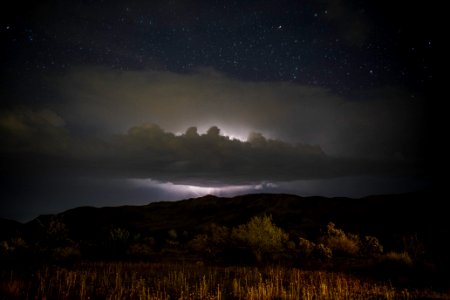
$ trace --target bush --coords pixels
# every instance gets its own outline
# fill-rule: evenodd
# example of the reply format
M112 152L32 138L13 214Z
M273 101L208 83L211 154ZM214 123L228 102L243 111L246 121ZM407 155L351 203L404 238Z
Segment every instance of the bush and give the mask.
M112 228L109 233L109 237L110 241L108 251L108 256L113 259L124 259L125 257L129 242L130 242L130 233L128 230L121 228Z
M423 242L419 237L417 233L412 234L406 235L402 237L403 249L403 251L408 253L410 257L414 260L422 260L425 254L425 247Z
M175 229L171 229L168 231L168 235L169 239L174 240L176 240L178 237L177 231Z
M298 246L299 244L299 252L301 256L305 257L309 257L313 252L316 246L316 244L304 238L301 237L300 236Z
M323 244L322 243L318 243L320 244L315 245L314 249L312 253L314 257L320 260L327 260L332 258L333 254L332 249L331 249Z
M149 245L145 243L133 243L128 247L127 251L127 255L128 255L136 259L147 259L152 257L155 253L153 250L153 248Z
M413 262L411 258L407 252L388 252L380 257L376 266L375 271L380 276L385 279L394 280L394 281L398 280L402 281L410 276L413 269Z
M19 237L15 237L17 238L13 238L8 241L4 240L0 242L0 254L3 255L8 255L13 254L13 255L26 253L25 252L29 249L28 245L25 240Z
M269 259L269 254L273 254L277 252L281 252L284 248L285 243L288 239L288 235L280 228L273 224L271 216L256 217L251 219L248 223L241 225L236 228L233 228L231 236L233 241L239 246L247 248L251 250L257 262L261 262L263 258Z
M320 242L321 242L335 253L347 256L354 256L358 254L360 250L360 241L359 236L352 234L347 234L341 229L336 228L334 223L330 222L327 226L327 230L325 235L320 238Z
M55 216L53 216L50 220L47 226L46 231L47 241L51 243L52 244L61 244L61 243L66 241L68 237L68 231L64 222L59 218Z
M119 243L126 243L128 240L130 236L130 234L128 230L121 228L114 228L110 230L110 235L109 237L111 241Z
M372 236L365 236L363 240L361 242L361 253L368 256L377 256L382 254L383 252L383 247L377 238Z
M210 225L209 229L209 233L211 241L212 244L219 247L221 246L225 246L229 241L230 237L230 231L227 227L223 226L220 226L213 223L213 224Z
M188 247L195 252L200 253L209 253L209 246L210 242L207 234L198 234L188 243Z
M230 231L227 227L214 224L211 224L207 229L207 233L201 234L196 235L188 244L189 248L195 252L200 253L211 259L215 259L220 256L229 248L230 240Z
M327 247L331 248L334 252L343 255L354 256L358 254L359 252L359 241L354 239L352 239L346 236L342 236L338 237L328 237L328 238L324 240L324 243Z
M51 252L51 258L56 261L61 262L65 262L77 260L81 258L81 254L80 249L76 246L66 246L64 247L60 247L54 248Z
M393 252L393 251L385 254L381 259L382 262L387 263L391 265L405 266L410 267L414 264L411 258L407 252Z

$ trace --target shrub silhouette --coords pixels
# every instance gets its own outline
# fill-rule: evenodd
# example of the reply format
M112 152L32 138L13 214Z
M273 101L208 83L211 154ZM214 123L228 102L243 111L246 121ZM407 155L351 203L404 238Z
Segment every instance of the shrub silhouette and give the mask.
M310 257L313 252L316 246L316 244L304 238L300 237L299 238L299 244L298 242L299 253L301 257Z
M319 241L332 250L334 253L346 256L353 256L358 254L360 250L360 240L358 235L351 234L347 234L341 229L336 228L334 223L330 222L327 226L325 235L320 238Z
M198 234L188 243L188 247L194 251L194 252L203 253L209 253L209 238L207 234Z
M66 262L73 261L77 260L81 258L81 253L79 248L77 245L65 246L53 248L51 252L51 256L52 260L54 260L58 262Z
M148 259L154 256L155 252L151 246L147 243L139 243L137 242L132 244L128 247L126 252L129 257L136 259Z
M176 230L174 229L170 229L167 233L167 237L165 241L165 248L166 250L170 249L174 249L178 247L179 245L178 234Z
M261 217L255 216L247 223L239 226L233 229L231 234L233 242L240 246L247 248L252 252L257 262L261 262L264 258L268 259L273 258L273 254L277 252L281 252L285 243L288 239L288 234L278 227L273 224L271 216L263 216ZM272 257L268 256L272 253Z
M410 275L413 268L413 262L411 258L407 252L396 252L392 251L385 254L380 257L376 266L376 270L381 276L389 279L396 280L406 277Z
M55 216L53 216L45 227L46 241L49 245L53 247L57 247L63 245L68 239L68 231L64 222L59 218Z
M114 228L110 230L109 235L110 243L110 247L108 250L109 254L115 259L119 258L123 258L125 256L128 244L129 243L130 233L128 230L121 228Z
M312 252L312 255L316 258L320 260L328 260L332 258L333 254L332 249L331 249L323 244L321 243L320 243L316 245L315 246Z
M176 240L178 237L177 231L174 229L170 229L167 234L168 234L169 239L174 240Z
M410 256L407 252L396 252L392 251L385 254L385 255L381 257L381 261L388 264L402 266L408 266L408 267L412 266L413 262Z
M224 254L225 251L229 250L230 244L230 230L226 227L217 225L213 223L207 229L207 233L197 235L190 241L188 246L194 251L203 255L207 258L212 259L216 259Z
M128 230L121 228L114 228L110 230L109 235L110 240L117 243L126 243L128 240L130 236L130 234Z
M402 238L402 245L403 251L408 253L411 259L418 261L422 260L425 254L425 247L423 242L419 237L417 233L413 233L413 234L404 235Z
M364 255L374 257L372 256L377 256L382 254L383 252L383 247L377 238L372 236L364 236L364 237L361 242L361 253Z
M0 254L5 255L19 253L23 252L28 249L28 245L26 241L22 238L20 237L17 237L13 238L8 241L4 240L0 242Z

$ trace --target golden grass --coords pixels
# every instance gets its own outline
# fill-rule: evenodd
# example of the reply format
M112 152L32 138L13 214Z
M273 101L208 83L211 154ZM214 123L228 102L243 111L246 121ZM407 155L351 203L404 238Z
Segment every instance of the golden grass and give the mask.
M274 266L261 268L251 267L206 267L199 264L114 263L83 263L69 269L57 266L42 268L27 278L14 272L4 273L0 279L0 298L6 299L143 299L283 299L412 299L437 295L433 291L397 289L386 283L363 280L347 274L318 271L305 271L293 268L287 268Z

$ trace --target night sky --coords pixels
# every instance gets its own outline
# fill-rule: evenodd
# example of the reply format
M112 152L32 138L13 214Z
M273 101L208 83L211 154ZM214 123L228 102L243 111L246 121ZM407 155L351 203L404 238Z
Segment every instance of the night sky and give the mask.
M210 194L225 196L263 192L308 195L360 197L373 194L408 192L433 187L434 179L431 171L436 112L433 101L434 10L428 2L332 0L304 1L60 1L15 1L14 7L2 8L0 23L1 67L0 96L0 154L1 164L0 217L25 221L45 213L54 213L78 206L142 205L153 201L174 200Z

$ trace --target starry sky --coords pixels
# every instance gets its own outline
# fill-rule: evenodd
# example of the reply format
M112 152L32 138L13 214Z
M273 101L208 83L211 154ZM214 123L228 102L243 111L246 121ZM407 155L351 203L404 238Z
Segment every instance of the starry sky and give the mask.
M432 187L435 181L430 168L435 162L434 135L438 110L433 102L434 9L431 4L406 1L344 0L292 1L285 0L251 1L62 1L18 1L1 11L0 152L1 166L0 217L25 221L45 213L55 213L80 205L109 206L126 204L141 205L154 201L175 200L209 194L225 196L262 192L310 195L360 197L373 194L408 192Z

